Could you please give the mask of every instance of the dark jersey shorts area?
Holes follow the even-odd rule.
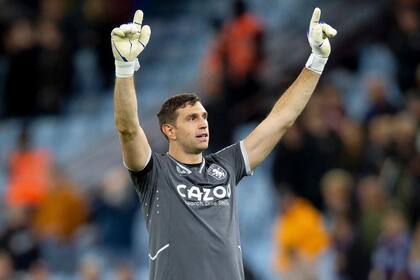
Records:
[[[196,165],[189,165],[178,162],[168,154],[153,153],[145,169],[139,172],[129,171],[139,197],[149,233],[149,245],[150,279],[157,280],[197,280],[229,280],[244,279],[242,256],[236,207],[236,186],[243,177],[251,174],[249,163],[245,149],[242,141],[217,152],[203,157],[203,163]]]

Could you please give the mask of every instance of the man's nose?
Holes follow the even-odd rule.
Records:
[[[208,124],[207,120],[203,118],[201,118],[199,123],[199,127],[200,129],[205,128],[207,128]]]

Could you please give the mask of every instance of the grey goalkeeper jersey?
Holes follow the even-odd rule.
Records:
[[[161,154],[153,153],[145,169],[139,172],[129,171],[140,199],[149,235],[150,280],[235,280],[244,279],[238,220],[236,210],[235,188],[240,180],[245,176],[251,174],[248,158],[242,141],[228,147],[216,153],[203,157],[203,163],[196,165],[188,165],[179,162],[167,154]]]

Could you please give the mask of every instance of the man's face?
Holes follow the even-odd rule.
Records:
[[[206,111],[200,102],[197,102],[193,105],[187,105],[186,107],[177,109],[178,116],[176,120],[175,126],[176,132],[176,141],[183,147],[186,152],[191,153],[199,153],[203,151],[208,148],[209,138],[209,134],[207,117],[207,113]]]

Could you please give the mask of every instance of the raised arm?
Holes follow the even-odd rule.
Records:
[[[268,155],[279,141],[289,127],[291,127],[305,107],[313,93],[330,53],[330,44],[328,38],[336,35],[336,30],[324,23],[320,23],[320,16],[321,12],[319,8],[316,8],[312,16],[308,35],[308,39],[312,49],[312,52],[304,68],[298,77],[286,91],[278,100],[269,114],[245,139],[244,142],[250,164],[251,169],[257,167]]]
[[[136,11],[134,18],[133,23],[121,25],[120,27],[114,28],[111,34],[111,41],[116,67],[116,78],[114,96],[115,124],[118,131],[124,160],[126,165],[130,170],[137,171],[144,169],[151,155],[151,149],[143,130],[140,125],[138,117],[137,102],[133,75],[135,70],[139,68],[137,57],[143,50],[147,44],[150,37],[150,27],[146,25],[142,27],[141,25],[143,17],[142,11]]]

